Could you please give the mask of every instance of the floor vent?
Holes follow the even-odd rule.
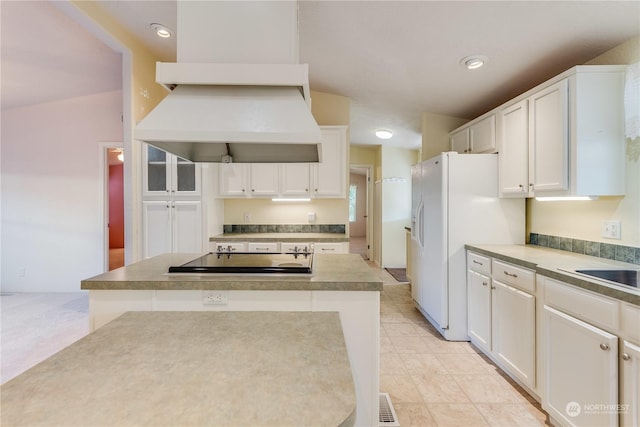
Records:
[[[379,398],[379,426],[392,427],[400,427],[395,411],[392,404],[388,393],[380,393]]]

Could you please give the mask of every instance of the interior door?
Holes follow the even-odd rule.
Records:
[[[424,245],[423,268],[424,274],[422,292],[421,306],[430,317],[443,329],[448,327],[448,288],[447,261],[447,217],[446,213],[447,201],[445,174],[447,158],[445,154],[423,162],[423,178],[422,183],[423,187],[424,231]]]

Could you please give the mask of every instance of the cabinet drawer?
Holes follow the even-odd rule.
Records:
[[[255,242],[250,242],[248,245],[248,252],[258,252],[271,253],[275,253],[279,252],[279,244],[276,242],[263,242],[259,243]]]
[[[521,268],[508,263],[502,262],[494,259],[492,263],[493,278],[507,284],[513,285],[515,287],[532,293],[535,292],[535,272],[531,270]]]
[[[469,269],[485,275],[491,275],[491,258],[477,254],[472,252],[467,252],[467,268]]]
[[[579,289],[572,286],[549,278],[545,278],[544,304],[551,306],[573,315],[584,321],[603,327],[609,330],[618,330],[619,326],[619,320],[620,306],[620,302]]]
[[[246,252],[246,242],[210,242],[210,251],[215,252]]]
[[[293,242],[295,243],[287,242],[281,242],[280,245],[280,249],[282,253],[286,253],[309,252],[313,252],[313,246],[308,242]]]
[[[348,245],[346,251],[344,243],[314,243],[314,253],[319,254],[335,254],[348,253]]]

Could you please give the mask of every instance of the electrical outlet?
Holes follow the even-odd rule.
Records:
[[[251,216],[250,212],[245,212],[244,215],[244,221],[245,223],[249,223],[251,220]]]
[[[26,273],[26,271],[25,267],[19,267],[17,273],[18,277],[25,277]]]
[[[203,295],[202,297],[204,305],[228,305],[228,291],[203,291]]]
[[[621,222],[618,220],[608,220],[603,222],[602,237],[610,239],[614,239],[621,240]]]

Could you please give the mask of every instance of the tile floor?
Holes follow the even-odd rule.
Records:
[[[469,343],[447,342],[431,327],[413,305],[408,284],[399,284],[385,271],[368,262],[385,284],[381,297],[381,391],[389,393],[402,427],[417,426],[423,427],[436,426],[546,426],[546,415],[535,401],[503,375],[489,360],[478,354]],[[1,311],[1,383],[5,382],[60,350],[88,333],[88,295],[83,292],[71,293],[10,293],[0,296]]]
[[[548,426],[547,416],[534,399],[507,377],[488,359],[482,355],[468,342],[449,342],[443,339],[415,308],[412,301],[409,284],[389,284],[385,281],[384,290],[381,296],[381,360],[380,375],[381,391],[389,393],[401,427],[418,426],[422,427],[437,426],[502,426],[506,427],[525,426]]]

